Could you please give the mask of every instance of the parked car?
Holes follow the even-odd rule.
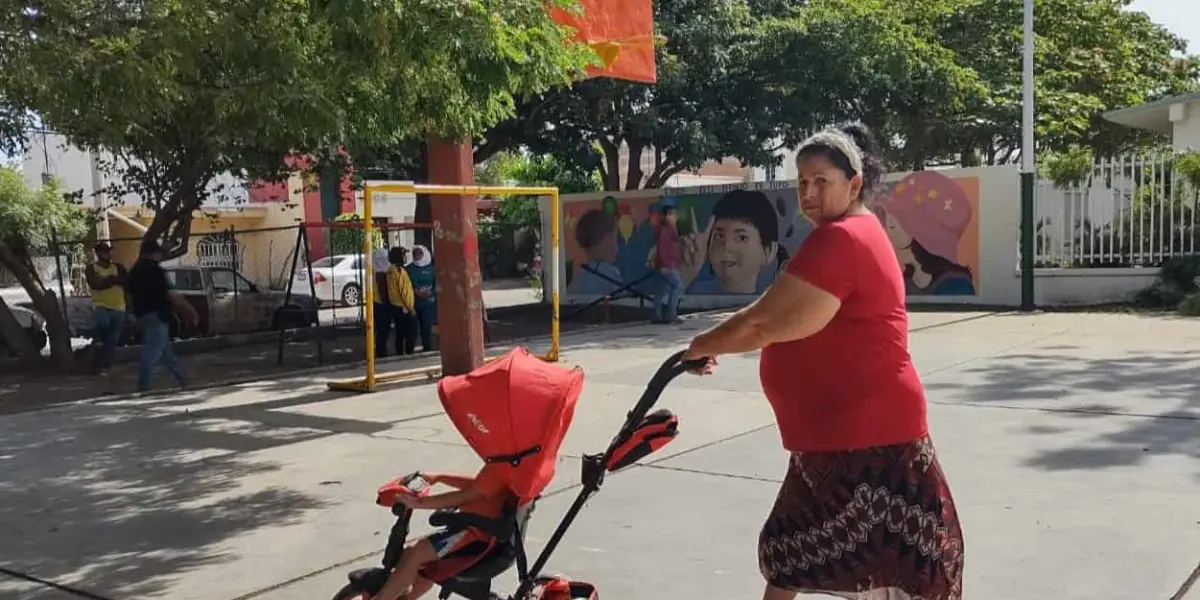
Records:
[[[27,331],[35,347],[40,351],[47,347],[48,339],[44,319],[33,309],[25,306],[17,305],[9,305],[9,309],[18,324]],[[0,337],[0,355],[12,355],[13,352]]]
[[[172,266],[163,268],[172,287],[194,307],[200,316],[199,335],[215,335],[221,333],[248,332],[313,326],[317,324],[317,306],[311,295],[293,291],[289,299],[286,292],[260,288],[238,271],[228,268],[185,266]]]
[[[308,327],[317,324],[317,304],[309,294],[293,292],[290,298],[284,292],[260,288],[239,272],[230,268],[169,265],[163,264],[164,271],[172,288],[195,308],[200,318],[197,328],[186,327],[177,317],[170,324],[172,337],[180,338]],[[74,333],[82,337],[91,337],[91,298],[81,297],[68,299],[68,320]],[[136,341],[134,318],[129,314],[126,333],[122,335],[122,343],[132,343]]]
[[[323,304],[333,304],[338,303],[348,306],[358,306],[363,302],[363,279],[365,275],[365,268],[361,254],[346,254],[325,257],[311,263],[312,281],[311,288],[308,280],[309,269],[302,266],[298,267],[293,275],[292,282],[293,293],[309,294],[311,289],[318,301]]]

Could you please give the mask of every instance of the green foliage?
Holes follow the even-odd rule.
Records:
[[[474,135],[511,113],[517,97],[570,81],[594,55],[589,49],[568,42],[570,33],[551,21],[541,0],[475,0],[391,3],[272,0],[159,0],[104,4],[102,11],[85,1],[55,2],[52,10],[38,0],[16,0],[0,10],[0,96],[8,106],[36,111],[49,129],[62,133],[79,148],[107,150],[116,158],[105,166],[123,181],[120,191],[137,193],[157,212],[147,237],[163,236],[177,250],[185,248],[193,210],[210,195],[209,182],[221,172],[278,180],[286,176],[285,158],[301,151],[326,164],[344,166],[346,154],[394,147],[431,134],[451,138]]]
[[[656,33],[664,40],[657,48],[658,82],[654,86],[602,78],[582,80],[567,88],[555,89],[521,102],[516,117],[488,131],[479,142],[478,158],[487,158],[500,151],[526,148],[535,154],[550,154],[576,169],[598,172],[606,189],[618,189],[622,183],[619,162],[622,144],[628,148],[630,170],[625,188],[660,187],[676,173],[700,167],[705,160],[733,156],[750,165],[771,162],[779,131],[803,126],[779,115],[777,105],[766,102],[775,93],[754,79],[764,74],[748,68],[762,48],[752,44],[757,18],[744,0],[659,0],[654,2]],[[641,157],[653,151],[655,167],[649,173],[641,171]]]
[[[334,218],[333,223],[358,223],[360,227],[336,227],[328,229],[330,255],[357,254],[362,254],[362,248],[364,240],[364,231],[361,227],[363,220],[360,215],[352,213],[344,213]],[[374,248],[379,249],[384,247],[384,238],[380,229],[372,229],[372,244]]]
[[[1065,189],[1085,186],[1090,178],[1094,167],[1094,154],[1086,148],[1070,148],[1063,152],[1049,153],[1040,160],[1039,168],[1042,177],[1050,181],[1057,187]]]
[[[1110,123],[1099,116],[1105,111],[1127,107],[1190,90],[1196,81],[1198,60],[1194,57],[1178,59],[1172,54],[1186,52],[1186,42],[1140,12],[1127,10],[1127,1],[1061,0],[1037,0],[1035,78],[1037,104],[1036,135],[1040,152],[1061,152],[1072,147],[1089,147],[1101,156],[1111,156],[1143,144],[1159,141],[1161,136]],[[988,163],[1005,163],[1014,159],[1020,146],[1022,9],[1020,2],[998,2],[990,0],[950,0],[941,3],[952,7],[948,18],[937,25],[935,34],[960,57],[960,63],[973,69],[985,84],[988,95],[981,104],[968,107],[962,128],[953,135],[960,147]],[[915,14],[928,1],[908,0]]]
[[[1180,313],[1191,316],[1200,316],[1200,256],[1177,256],[1166,261],[1160,269],[1158,278],[1152,285],[1138,293],[1135,299],[1135,305],[1145,308],[1177,308]]]
[[[1160,269],[1159,278],[1163,283],[1183,293],[1188,294],[1200,291],[1200,256],[1192,255],[1175,257],[1166,261]]]
[[[1152,285],[1138,292],[1134,299],[1134,305],[1143,308],[1156,309],[1173,308],[1178,306],[1184,297],[1182,293],[1165,285],[1159,281],[1155,281]]]
[[[661,0],[655,3],[656,32],[665,38],[658,50],[659,84],[652,86],[609,80],[587,80],[525,100],[514,117],[489,131],[480,142],[479,156],[485,158],[501,150],[524,147],[600,173],[606,190],[622,187],[617,167],[622,145],[627,146],[631,172],[625,188],[662,186],[673,174],[700,167],[705,160],[734,157],[751,166],[771,164],[775,148],[793,143],[812,130],[846,119],[860,119],[877,130],[890,160],[897,168],[916,169],[938,164],[1006,164],[1017,159],[1021,137],[1021,85],[1022,3],[985,0]],[[1101,113],[1191,90],[1196,84],[1200,60],[1172,55],[1186,51],[1184,41],[1141,13],[1129,11],[1124,0],[1037,0],[1036,129],[1039,152],[1069,152],[1071,148],[1089,148],[1102,157],[1161,141],[1161,136],[1106,122]],[[653,170],[644,174],[637,165],[647,153],[654,153]]]
[[[5,256],[9,252],[36,273],[32,258],[48,255],[54,234],[61,240],[79,239],[85,236],[93,219],[81,206],[66,201],[57,187],[53,184],[34,189],[27,186],[21,174],[15,168],[0,168],[0,244],[5,247]],[[40,282],[46,286],[51,282]]]
[[[483,183],[506,186],[541,187],[557,187],[561,195],[602,190],[602,183],[597,173],[571,166],[548,155],[539,156],[505,152],[492,157],[477,169],[477,180]],[[500,221],[521,227],[535,229],[540,229],[540,212],[537,198],[530,196],[509,196],[500,198],[498,216]]]
[[[1200,152],[1192,150],[1180,153],[1174,157],[1174,167],[1176,174],[1180,177],[1190,186],[1194,193],[1200,193]]]
[[[1193,293],[1187,295],[1179,304],[1178,309],[1178,313],[1185,316],[1191,316],[1193,317],[1200,316],[1200,293]]]
[[[769,71],[778,64],[774,86],[788,93],[779,117],[803,120],[803,131],[848,119],[860,119],[875,129],[891,163],[900,168],[923,169],[929,160],[957,147],[952,137],[971,117],[970,108],[985,103],[986,89],[980,84],[979,76],[950,49],[943,45],[934,26],[951,17],[950,7],[921,1],[917,11],[903,2],[880,0],[815,0],[797,17],[769,22],[761,42],[759,71]],[[772,54],[777,47],[783,56]]]

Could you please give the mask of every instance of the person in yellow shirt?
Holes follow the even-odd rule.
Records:
[[[126,308],[125,287],[128,276],[126,268],[112,260],[112,248],[107,242],[98,242],[94,245],[95,261],[85,268],[85,277],[91,292],[92,304],[92,332],[93,344],[96,348],[94,367],[97,375],[105,376],[112,365],[115,352],[115,347],[126,324]]]
[[[392,317],[396,332],[395,346],[397,355],[415,354],[416,335],[415,295],[412,282],[405,268],[407,261],[407,250],[402,247],[394,247],[389,252],[388,258],[391,264],[387,272],[388,301],[391,306]]]

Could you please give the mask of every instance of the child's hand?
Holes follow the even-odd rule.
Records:
[[[424,498],[408,494],[400,494],[396,497],[398,501],[410,509],[415,510],[419,510],[423,508],[422,506]]]

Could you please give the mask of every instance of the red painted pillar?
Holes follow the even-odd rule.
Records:
[[[483,305],[478,250],[476,197],[472,195],[460,196],[435,195],[430,198],[433,226],[433,250],[437,288],[438,346],[440,350],[443,375],[453,375],[466,373],[481,365],[484,359]],[[436,185],[474,185],[472,144],[430,138],[428,145],[429,183]]]

